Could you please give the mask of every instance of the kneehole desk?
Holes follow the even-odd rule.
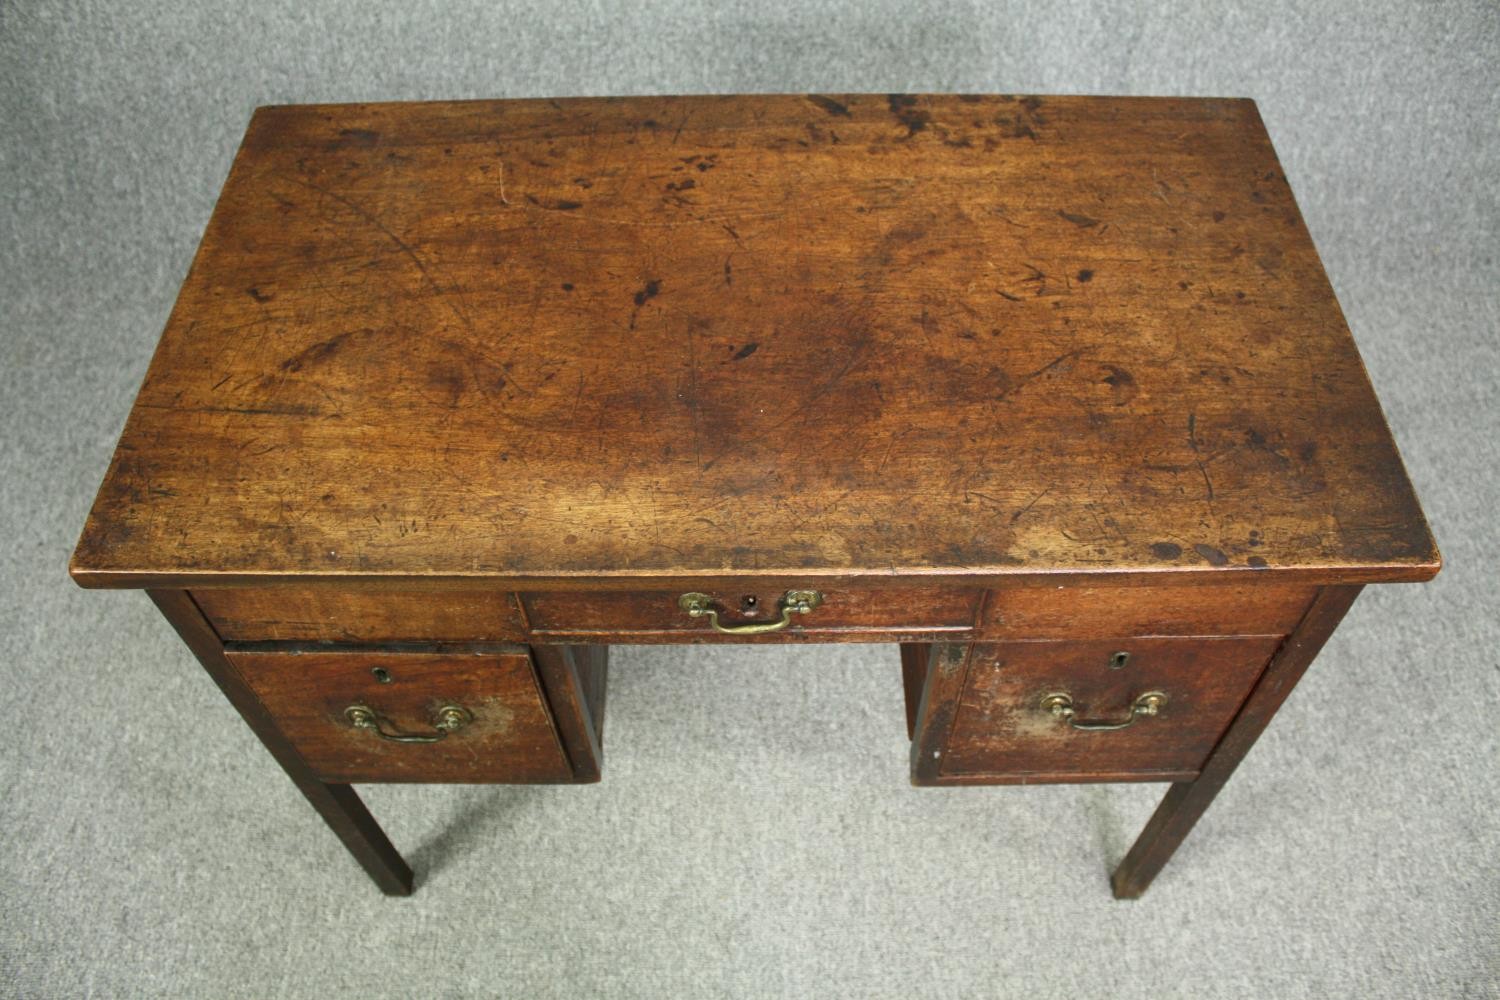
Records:
[[[410,893],[413,875],[349,786],[361,782],[591,782],[601,780],[608,645],[612,643],[888,642],[899,646],[914,785],[1135,781],[1171,783],[1161,806],[1112,877],[1116,896],[1141,894],[1237,766],[1365,584],[1430,579],[1441,562],[1364,369],[1254,104],[1245,100],[798,95],[269,107],[255,112],[78,544],[70,570],[82,586],[145,588],[237,710],[383,891]]]

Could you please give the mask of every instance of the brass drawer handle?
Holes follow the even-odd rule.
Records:
[[[1076,718],[1071,697],[1065,693],[1050,693],[1042,698],[1040,708],[1051,712],[1054,717],[1067,720],[1073,729],[1084,731],[1109,731],[1125,729],[1144,716],[1155,716],[1167,701],[1167,695],[1159,691],[1150,691],[1135,697],[1128,718],[1119,722],[1092,722],[1080,721]]]
[[[439,742],[472,721],[472,714],[460,706],[451,704],[445,705],[437,711],[434,726],[438,731],[435,735],[406,734],[388,731],[382,727],[380,716],[367,706],[356,703],[346,708],[344,714],[354,728],[370,730],[376,733],[381,739],[397,743],[427,744]]]
[[[713,600],[709,595],[701,593],[688,593],[681,596],[678,601],[679,607],[692,617],[707,616],[713,628],[720,633],[731,635],[753,635],[771,633],[786,628],[791,622],[792,614],[806,614],[822,603],[822,596],[818,591],[804,590],[788,590],[780,600],[781,616],[778,621],[767,623],[755,623],[733,626],[725,626],[720,623],[717,610],[712,607]]]

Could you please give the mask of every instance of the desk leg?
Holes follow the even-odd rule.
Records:
[[[413,873],[349,785],[324,783],[315,776],[275,726],[266,711],[225,658],[221,640],[186,591],[177,590],[147,590],[150,597],[198,659],[204,668],[301,792],[384,893],[388,895],[410,895],[413,884]]]
[[[1222,788],[1325,643],[1359,593],[1359,586],[1323,587],[1304,618],[1263,671],[1262,676],[1194,781],[1174,783],[1139,837],[1111,878],[1114,895],[1122,899],[1138,898],[1144,892]]]

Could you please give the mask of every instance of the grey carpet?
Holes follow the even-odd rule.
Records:
[[[1500,995],[1497,541],[1500,191],[1500,6],[1466,4],[1255,2],[1231,7],[806,1],[776,4],[471,2],[25,3],[0,1],[0,413],[0,993],[22,996],[758,996],[1471,997]],[[1254,96],[1260,103],[1449,563],[1436,583],[1371,590],[1151,893],[1133,905],[1112,902],[1104,879],[1161,794],[1158,785],[919,791],[908,786],[897,665],[882,648],[619,650],[612,670],[605,782],[588,788],[371,788],[366,798],[419,870],[420,893],[398,902],[376,894],[139,594],[82,593],[66,580],[65,561],[251,109],[259,103],[363,99],[799,90],[1075,92]]]

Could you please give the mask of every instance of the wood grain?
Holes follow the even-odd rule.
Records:
[[[927,644],[928,655],[922,691],[917,707],[910,759],[912,784],[922,786],[937,784],[942,764],[942,755],[948,741],[963,689],[971,656],[976,648],[975,644],[950,642]],[[917,665],[906,659],[903,665],[913,674]]]
[[[1297,625],[1319,590],[1314,586],[1278,585],[1266,583],[1232,583],[1202,587],[1048,586],[1014,587],[991,591],[980,622],[983,636],[994,639],[1078,639],[1128,636],[1189,635],[1286,634]]]
[[[522,650],[475,655],[335,651],[277,652],[230,650],[225,655],[273,716],[279,729],[321,780],[343,782],[572,782],[573,772],[561,746],[527,651]],[[386,741],[370,730],[353,728],[343,713],[352,703],[367,706],[380,715],[384,727],[398,734],[433,735],[436,710],[452,703],[472,712],[472,721],[435,744],[405,744]],[[376,679],[375,670],[385,671],[386,681]]]
[[[88,586],[287,577],[620,578],[720,573],[1013,575],[1104,572],[1298,574],[1324,580],[1426,579],[1439,558],[1332,291],[1253,103],[1233,100],[848,95],[662,98],[272,107],[255,112],[71,563]]]
[[[225,589],[199,588],[191,594],[223,639],[248,641],[301,640],[356,642],[446,641],[518,641],[524,639],[524,624],[513,594],[492,590],[448,591],[369,591],[290,586],[275,588]]]
[[[602,776],[602,747],[608,660],[608,647],[601,645],[543,645],[532,648],[538,679],[551,710],[561,742],[573,771],[574,780],[580,783],[598,782]]]
[[[1119,780],[1129,773],[1146,780],[1172,780],[1196,774],[1282,641],[1280,635],[1226,638],[1168,638],[1049,642],[978,643],[971,652],[959,705],[942,758],[940,779],[963,777],[968,783],[1032,782],[1066,780]],[[1162,691],[1168,698],[1156,716],[1138,718],[1128,729],[1098,732],[1082,732],[1040,708],[1043,697],[1057,691],[1071,696],[1079,722],[1118,722],[1128,718],[1135,698],[1149,691]],[[1110,664],[1114,652],[1129,652],[1129,664],[1118,669]]]
[[[899,648],[902,671],[907,730],[909,740],[915,738],[922,693],[926,683],[928,668],[932,653],[931,643],[902,643]]]

